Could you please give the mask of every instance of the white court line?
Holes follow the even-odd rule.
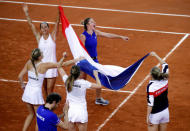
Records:
[[[116,90],[102,89],[104,91],[116,92],[123,93],[132,93],[132,91]],[[14,80],[0,79],[0,81],[4,82],[8,82],[19,83],[19,81]],[[56,84],[55,86],[57,86],[62,87],[63,85]],[[24,83],[27,83],[25,80]]]
[[[111,27],[95,26],[98,28],[108,29],[121,30],[137,31],[144,32],[159,33],[169,34],[182,35],[188,34],[189,33],[174,32],[161,31],[151,30],[136,29],[127,28],[123,28]],[[23,19],[16,19],[4,18],[0,18],[0,20],[15,21],[27,22],[27,20]],[[37,23],[41,23],[44,21],[40,21],[34,20],[32,22]],[[84,25],[78,24],[70,24],[73,26],[82,26]],[[55,22],[46,22],[50,24],[55,24]]]
[[[89,10],[93,10],[106,11],[116,12],[129,13],[143,14],[154,15],[170,16],[183,17],[190,17],[190,15],[175,14],[161,13],[148,12],[134,11],[123,10],[111,9],[98,8],[86,7],[70,6],[63,6],[61,7],[70,8],[85,9]],[[12,3],[21,4],[26,3],[32,5],[48,6],[60,6],[55,4],[49,4],[37,3],[25,2],[11,1],[7,1],[3,0],[5,1],[0,1],[1,2],[8,3]]]
[[[104,127],[107,122],[112,118],[121,107],[133,96],[136,92],[143,84],[149,77],[149,74],[148,74],[143,81],[140,82],[137,87],[133,90],[131,94],[125,98],[119,106],[114,110],[102,124],[98,127],[97,131],[99,131],[103,128],[101,127]],[[186,34],[173,48],[163,59],[164,60],[166,60],[169,56],[170,55],[178,48],[176,47],[179,47],[184,40],[190,35],[188,34]],[[157,67],[159,65],[158,63]]]

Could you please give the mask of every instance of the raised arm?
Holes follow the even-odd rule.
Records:
[[[126,41],[130,40],[129,39],[128,37],[124,36],[111,33],[102,32],[102,31],[97,30],[95,31],[98,36],[100,36],[110,38],[120,38]]]
[[[93,70],[93,73],[95,77],[96,81],[96,83],[92,83],[91,88],[96,88],[94,89],[101,88],[101,84],[100,79],[99,79],[97,70]]]
[[[38,72],[43,74],[49,69],[53,68],[57,68],[61,67],[64,60],[66,56],[66,51],[65,53],[64,51],[63,56],[60,60],[60,61],[56,63],[52,62],[47,62],[40,64],[40,66]]]
[[[164,64],[166,62],[160,58],[155,52],[151,52],[150,55],[156,57],[156,59],[161,63],[159,64]]]
[[[86,58],[83,57],[80,57],[78,58],[64,62],[63,62],[61,66],[67,66],[72,64],[77,63],[77,62],[82,60]]]
[[[23,69],[21,71],[18,76],[18,79],[22,89],[26,88],[25,87],[25,85],[23,81],[23,77],[27,72],[27,66],[29,62],[29,60],[25,65]]]
[[[36,38],[38,44],[39,43],[40,37],[40,33],[38,32],[37,31],[34,25],[35,24],[33,24],[28,12],[28,6],[25,4],[23,4],[23,10],[27,19],[28,22],[31,27],[32,31]]]
[[[50,62],[42,63],[42,67],[40,72],[39,70],[40,73],[45,73],[48,69],[55,68],[59,68],[63,66],[67,66],[75,63],[79,61],[84,59],[84,57],[80,57],[72,60],[69,60],[65,62],[63,62],[66,56],[66,51],[65,53],[64,51],[63,56],[59,61],[60,62],[54,63]]]
[[[67,55],[65,51],[63,54],[63,57],[59,60],[58,64],[59,63],[58,71],[62,78],[64,75],[66,75],[66,73],[62,67],[61,65],[62,65],[65,58]]]
[[[57,17],[54,28],[52,32],[52,37],[54,41],[56,40],[56,36],[59,29],[60,16],[59,7],[58,10]]]

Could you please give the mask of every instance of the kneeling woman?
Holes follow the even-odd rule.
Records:
[[[148,101],[147,115],[148,131],[165,131],[167,127],[167,123],[169,122],[169,114],[168,105],[169,107],[168,100],[168,96],[167,98],[168,92],[168,75],[169,71],[168,64],[163,61],[155,52],[151,52],[151,55],[157,58],[162,66],[162,71],[157,67],[153,67],[151,71],[151,75],[152,81],[151,79],[147,87],[147,103]]]
[[[71,69],[70,72],[70,76],[67,76],[63,68],[58,68],[58,70],[62,78],[65,83],[67,92],[67,103],[69,106],[68,114],[69,124],[69,129],[70,131],[75,130],[75,125],[78,126],[79,130],[80,131],[86,131],[87,129],[88,116],[86,98],[86,89],[91,88],[98,89],[96,88],[101,88],[101,84],[98,76],[98,72],[94,70],[93,72],[96,79],[96,83],[92,83],[86,80],[82,79],[80,79],[80,69],[78,66],[74,65]]]

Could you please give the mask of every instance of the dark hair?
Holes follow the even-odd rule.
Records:
[[[91,18],[87,17],[89,18],[87,18],[80,23],[83,25],[84,25],[84,29],[87,30],[87,25],[89,22]]]
[[[72,90],[72,88],[74,81],[75,80],[79,77],[80,73],[80,67],[75,65],[73,66],[72,67],[70,71],[70,75],[66,81],[66,87],[68,92],[71,92]]]
[[[151,70],[151,74],[153,78],[153,79],[158,80],[163,80],[168,78],[168,74],[166,73],[162,73],[158,67],[153,67]]]
[[[55,102],[56,100],[56,103],[60,102],[62,98],[58,93],[51,93],[47,96],[46,101],[46,103],[52,104],[54,100]]]
[[[41,52],[39,48],[37,48],[33,50],[31,54],[31,61],[33,66],[35,70],[36,76],[38,76],[38,75],[35,64],[34,65],[34,61],[37,61],[41,55]]]
[[[40,24],[40,28],[41,30],[41,25],[44,24],[46,24],[48,27],[49,29],[49,24],[47,22],[43,22],[41,23]]]

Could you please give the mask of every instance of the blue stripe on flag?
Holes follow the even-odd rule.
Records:
[[[108,76],[105,75],[99,72],[99,77],[102,85],[106,87],[107,88],[114,90],[118,90],[124,87],[131,79],[140,66],[141,64],[144,60],[149,54],[146,55],[142,58],[130,66],[125,70],[118,75],[114,77],[108,75]],[[95,79],[94,75],[93,74],[93,70],[97,70],[97,68],[96,68],[92,65],[86,60],[84,60],[80,61],[77,65],[80,67],[81,71],[82,71],[86,73]]]

